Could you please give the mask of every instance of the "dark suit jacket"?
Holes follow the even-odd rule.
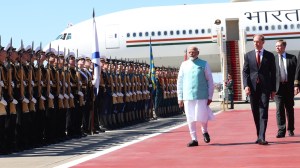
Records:
[[[248,86],[249,87],[251,92],[256,91],[257,79],[258,78],[259,78],[260,84],[263,92],[270,93],[271,91],[275,92],[276,72],[275,59],[274,55],[270,52],[266,50],[263,51],[263,57],[261,61],[260,67],[257,66],[255,49],[245,54],[244,60],[243,75],[243,80],[244,88]]]
[[[297,63],[297,59],[295,55],[293,55],[286,53],[286,60],[287,70],[288,78],[287,76],[288,84],[289,93],[294,94],[294,85],[295,75]],[[276,71],[276,92],[278,92],[280,84],[280,71],[279,62],[279,58],[278,54],[275,55]]]
[[[298,57],[297,68],[296,69],[295,80],[294,85],[300,87],[300,53],[299,51]]]

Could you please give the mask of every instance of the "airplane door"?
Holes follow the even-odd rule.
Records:
[[[230,41],[239,40],[239,20],[237,19],[226,19],[226,41]]]
[[[106,26],[105,37],[105,43],[106,49],[116,49],[120,48],[119,35],[119,25],[108,25],[110,26]]]

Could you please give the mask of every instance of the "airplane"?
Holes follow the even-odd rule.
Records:
[[[264,48],[275,53],[275,44],[277,39],[283,39],[287,41],[287,47],[286,51],[292,54],[298,55],[300,40],[300,5],[296,4],[293,0],[285,0],[284,4],[281,0],[263,1],[234,0],[229,3],[219,3],[169,6],[147,7],[126,10],[95,17],[98,35],[100,55],[113,58],[134,60],[149,63],[150,53],[149,45],[151,39],[154,61],[155,66],[175,67],[179,67],[184,58],[186,48],[190,45],[196,45],[200,50],[199,57],[207,61],[211,68],[212,72],[221,72],[225,80],[228,72],[232,73],[233,78],[236,82],[235,100],[242,100],[245,96],[241,82],[242,77],[241,73],[243,62],[243,57],[245,53],[253,49],[253,35],[258,34],[264,34],[265,38],[265,43]],[[58,45],[63,48],[68,48],[74,51],[78,49],[79,55],[83,54],[91,57],[93,40],[93,18],[80,23],[70,26],[63,31],[51,44],[53,47]],[[49,49],[49,43],[44,49]]]
[[[238,40],[245,45],[243,53],[253,49],[252,38],[253,34],[264,34],[266,38],[265,48],[271,51],[275,51],[275,41],[278,39],[286,39],[288,52],[295,54],[299,52],[300,32],[300,6],[293,3],[284,3],[277,1],[260,1],[221,3],[202,4],[192,5],[184,5],[149,7],[145,7],[121,11],[96,17],[95,18],[97,26],[100,55],[120,59],[129,59],[149,62],[149,51],[150,37],[152,43],[154,62],[156,66],[162,66],[179,67],[184,58],[186,48],[190,45],[195,45],[199,47],[200,51],[200,57],[208,62],[213,72],[221,72],[220,48],[218,44],[218,29],[221,29],[224,42],[232,40]],[[74,25],[69,25],[51,44],[53,47],[68,48],[75,51],[78,49],[79,54],[90,56],[92,52],[92,47],[93,18]],[[49,49],[49,44],[43,48]],[[215,21],[221,21],[217,25]],[[244,48],[240,44],[239,48]]]

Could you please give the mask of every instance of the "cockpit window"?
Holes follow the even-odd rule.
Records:
[[[60,35],[55,39],[58,40],[60,39],[62,35]]]
[[[66,40],[72,39],[71,38],[71,33],[68,33]]]
[[[65,34],[62,34],[61,39],[63,40],[67,39],[66,38],[67,33],[63,33]]]

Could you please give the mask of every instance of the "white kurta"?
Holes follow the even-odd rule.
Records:
[[[208,120],[212,120],[214,119],[214,115],[212,111],[208,105],[207,107],[207,99],[201,99],[199,100],[185,100],[184,102],[184,106],[187,119],[187,122],[190,123],[194,121],[199,121],[205,123],[207,123]],[[208,64],[206,64],[205,71],[205,77],[207,81],[208,85],[208,99],[212,99],[214,90],[214,87],[212,74],[210,68]],[[187,82],[189,81],[184,81]]]
[[[199,121],[203,123],[207,123],[208,120],[212,120],[214,119],[214,115],[212,111],[208,105],[207,107],[207,99],[204,99],[200,100],[192,100],[184,101],[184,107],[186,115],[187,121],[187,123],[191,123],[194,121]]]

